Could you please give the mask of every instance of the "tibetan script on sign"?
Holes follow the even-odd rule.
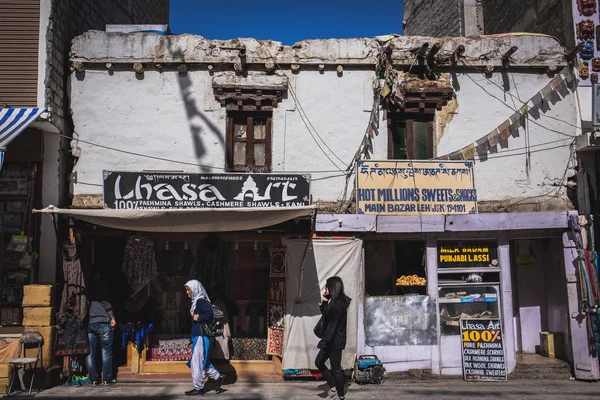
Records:
[[[259,208],[276,207],[283,208],[310,206],[310,175],[274,174],[246,174],[242,173],[220,174],[159,173],[143,172],[125,172],[103,171],[104,207],[114,209],[182,209],[205,208]]]
[[[357,213],[364,214],[410,215],[465,214],[477,213],[477,194],[474,183],[473,162],[467,161],[442,161],[438,160],[422,161],[399,161],[395,160],[379,161],[366,161],[362,160],[357,162]]]

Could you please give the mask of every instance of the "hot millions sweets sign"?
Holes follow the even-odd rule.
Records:
[[[362,214],[412,215],[459,214],[477,213],[477,194],[474,183],[473,163],[469,161],[438,161],[434,160],[422,161],[366,161],[362,160],[357,162],[357,213]]]

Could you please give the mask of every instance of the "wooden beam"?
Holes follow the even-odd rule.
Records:
[[[487,231],[510,230],[554,229],[564,229],[568,228],[568,219],[567,212],[531,212],[529,213],[496,213],[480,214],[450,215],[446,216],[445,231]]]
[[[316,223],[316,232],[376,232],[376,215],[352,214],[317,214]]]
[[[444,232],[444,226],[445,218],[443,215],[413,216],[399,216],[377,215],[377,233],[408,233],[431,232]]]

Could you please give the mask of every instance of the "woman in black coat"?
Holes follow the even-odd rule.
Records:
[[[316,330],[321,340],[318,343],[319,352],[316,358],[315,363],[317,367],[326,380],[329,386],[329,396],[337,394],[340,400],[344,400],[344,378],[341,366],[342,351],[344,350],[346,344],[347,328],[347,311],[351,301],[349,297],[345,295],[343,283],[339,277],[335,276],[327,279],[325,291],[322,297],[322,302],[320,306],[322,317],[322,325]],[[330,359],[331,371],[326,367],[325,362]]]

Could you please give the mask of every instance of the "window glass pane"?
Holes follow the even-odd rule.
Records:
[[[406,142],[406,123],[403,121],[392,121],[392,130],[393,150],[392,155],[394,159],[407,159]]]
[[[254,143],[254,165],[257,166],[264,166],[265,164],[266,157],[265,156],[265,144],[263,143]]]
[[[246,163],[246,143],[244,142],[234,142],[233,155],[233,161],[235,165],[245,165]]]
[[[414,136],[415,154],[415,159],[429,159],[429,150],[430,146],[429,139],[429,130],[428,123],[424,122],[414,121],[413,128]]]
[[[246,119],[242,118],[236,118],[234,119],[234,123],[233,132],[234,138],[240,138],[238,139],[246,138],[247,128],[247,126]]]
[[[254,139],[257,139],[262,140],[266,139],[266,119],[264,118],[255,118],[254,121]]]

